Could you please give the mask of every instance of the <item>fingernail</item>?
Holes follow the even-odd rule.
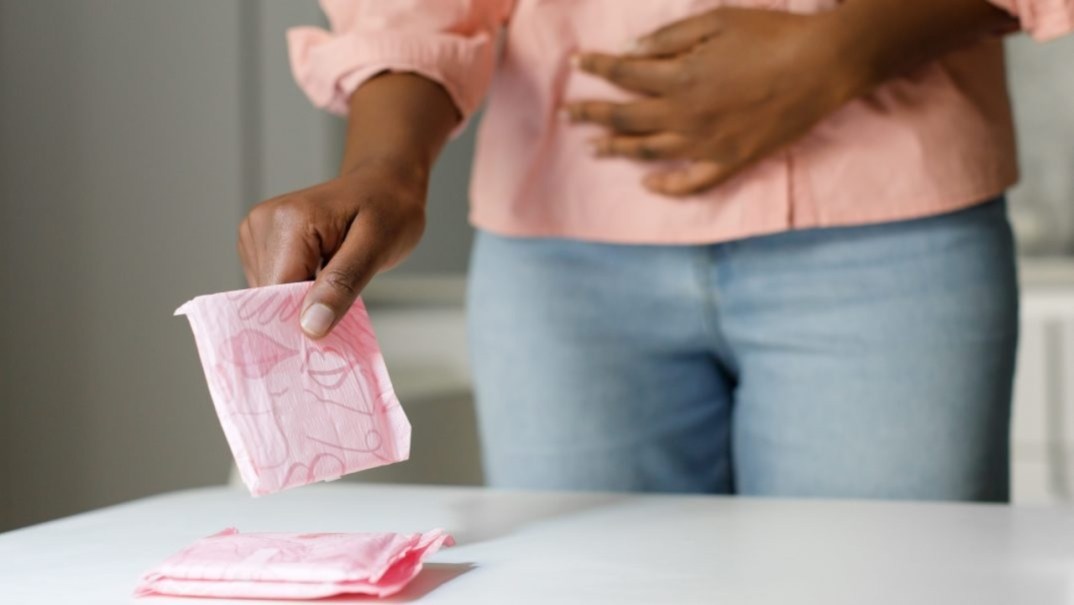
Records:
[[[568,108],[562,107],[557,112],[559,119],[561,123],[569,123],[572,121],[570,112]]]
[[[636,55],[641,53],[642,49],[642,41],[636,39],[629,42],[624,50],[624,54],[631,55]]]
[[[569,63],[571,67],[576,69],[580,67],[581,61],[581,57],[578,53],[570,55],[569,59]]]
[[[303,330],[309,335],[315,337],[319,337],[325,335],[333,323],[334,318],[334,314],[329,307],[321,303],[314,303],[308,307],[303,314],[300,322]]]

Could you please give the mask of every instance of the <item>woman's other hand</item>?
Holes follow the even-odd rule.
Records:
[[[650,191],[682,197],[715,187],[802,136],[827,115],[879,83],[977,36],[1009,26],[1011,17],[982,0],[852,0],[831,11],[808,15],[761,9],[720,8],[679,21],[642,38],[628,55],[582,53],[576,57],[577,67],[642,96],[626,104],[586,99],[565,105],[571,121],[592,123],[607,127],[607,134],[591,141],[596,155],[681,162],[676,168],[649,173],[642,182]]]

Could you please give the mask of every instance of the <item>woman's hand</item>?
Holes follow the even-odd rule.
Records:
[[[239,228],[239,252],[249,285],[260,286],[317,278],[302,304],[301,327],[311,338],[322,338],[344,316],[373,275],[402,261],[417,244],[424,230],[427,183],[434,160],[460,117],[449,95],[437,84],[416,74],[386,73],[365,83],[351,96],[346,149],[340,176],[327,182],[263,202],[251,211]]]
[[[640,40],[635,50],[628,57],[585,52],[577,57],[578,67],[644,97],[626,104],[589,100],[566,105],[571,121],[596,123],[609,128],[609,134],[592,141],[597,156],[622,156],[645,160],[689,160],[678,168],[647,175],[642,183],[653,192],[677,196],[692,194],[718,185],[797,138],[856,93],[860,79],[849,61],[837,61],[831,45],[825,43],[823,32],[827,23],[824,15],[802,15],[758,9],[720,8],[674,23]]]
[[[676,196],[693,194],[718,185],[801,137],[824,117],[881,82],[987,34],[1010,29],[1011,17],[983,0],[847,0],[836,9],[808,16],[760,9],[720,8],[671,24],[640,40],[635,51],[623,56],[585,53],[576,57],[579,68],[643,96],[634,102],[618,103],[589,100],[570,103],[565,107],[572,121],[594,123],[607,127],[610,132],[592,142],[597,156],[619,156],[645,160],[681,160],[677,168],[647,175],[642,183],[653,192]]]
[[[400,263],[417,244],[424,230],[426,183],[401,167],[374,164],[361,166],[331,181],[265,201],[254,208],[239,226],[239,252],[247,279],[251,286],[257,286],[305,280],[316,276],[316,282],[309,295],[301,317],[301,327],[311,336],[322,337],[350,307],[359,293],[376,273]]]

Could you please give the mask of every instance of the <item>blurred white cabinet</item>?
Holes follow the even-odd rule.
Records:
[[[1023,278],[1021,336],[1015,387],[1012,447],[1013,495],[1015,502],[1029,504],[1056,504],[1073,502],[1071,484],[1074,479],[1074,351],[1074,260],[1030,260],[1022,264]]]

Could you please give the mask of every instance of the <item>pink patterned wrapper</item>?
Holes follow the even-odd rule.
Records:
[[[314,599],[349,593],[386,597],[399,592],[420,572],[424,558],[434,553],[442,546],[452,546],[451,536],[439,529],[420,534],[374,533],[240,533],[233,527],[199,540],[144,575],[135,592],[136,596],[159,595],[194,597],[294,599]]]
[[[298,315],[310,282],[263,287],[196,297],[179,308],[175,315],[185,315],[190,322],[215,409],[243,481],[255,497],[408,459],[412,429],[395,395],[364,305],[358,300],[327,338],[310,340],[300,329]]]

